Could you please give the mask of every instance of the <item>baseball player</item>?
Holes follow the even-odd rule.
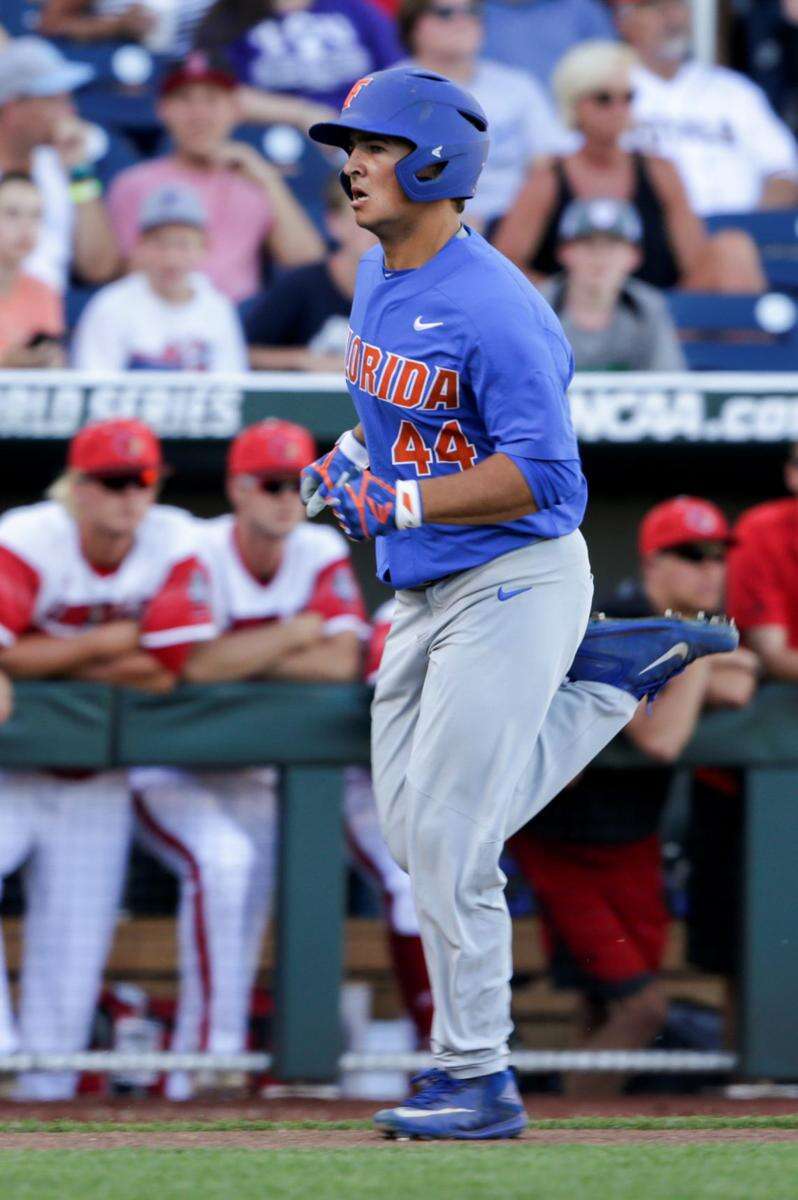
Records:
[[[245,429],[231,444],[227,470],[227,493],[233,512],[198,524],[212,581],[214,622],[221,636],[194,649],[185,665],[185,679],[203,683],[261,678],[326,681],[354,680],[360,676],[363,639],[368,635],[368,621],[345,541],[337,531],[307,524],[299,496],[300,470],[316,456],[315,444],[307,429],[286,421],[268,420]],[[222,771],[139,768],[132,773],[138,837],[180,880],[179,936],[181,983],[172,1049],[181,1052],[237,1053],[245,1049],[250,997],[273,893],[276,834],[276,771],[266,766]],[[429,991],[407,877],[393,863],[378,829],[368,773],[353,767],[347,772],[346,807],[348,839],[357,862],[377,878],[385,894],[400,986],[422,1036],[428,1037],[431,1017]],[[186,1099],[195,1084],[184,1072],[174,1072],[165,1083],[171,1099]]]
[[[585,635],[593,592],[586,547],[579,529],[587,498],[566,397],[573,357],[555,316],[520,272],[459,220],[464,200],[472,196],[488,150],[487,120],[479,104],[462,88],[430,72],[398,67],[360,79],[351,89],[338,120],[313,125],[310,136],[347,151],[341,179],[359,223],[381,241],[361,262],[353,304],[345,374],[361,422],[303,474],[303,496],[312,514],[328,503],[350,539],[376,538],[378,576],[397,589],[396,610],[378,678],[372,713],[372,761],[378,810],[390,851],[411,878],[434,1000],[432,1044],[438,1067],[418,1078],[419,1092],[400,1106],[377,1113],[376,1126],[390,1136],[475,1139],[515,1136],[526,1126],[525,1113],[508,1063],[510,928],[499,858],[505,839],[540,810],[630,719],[638,702],[699,655],[734,648],[737,633],[728,625],[673,620],[598,622]]]
[[[135,420],[108,420],[84,427],[70,444],[67,471],[52,490],[56,498],[8,511],[0,520],[0,664],[12,677],[88,679],[158,690],[169,687],[190,644],[213,634],[207,573],[197,557],[195,522],[180,510],[155,504],[162,469],[161,448],[150,428]],[[130,826],[129,788],[126,771],[3,770],[0,803],[0,879],[24,864],[26,900],[24,950],[18,1028],[13,1021],[4,969],[0,973],[0,1052],[70,1053],[86,1048],[103,968],[115,922],[128,855]],[[18,1083],[19,1099],[69,1099],[76,1085],[73,1073],[23,1074]]]

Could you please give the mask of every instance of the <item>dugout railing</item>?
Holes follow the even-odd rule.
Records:
[[[280,848],[276,910],[275,1023],[272,1052],[216,1059],[168,1054],[137,1056],[95,1052],[69,1056],[16,1056],[0,1059],[0,1073],[25,1068],[164,1069],[170,1066],[267,1069],[284,1081],[337,1079],[340,1071],[419,1066],[419,1057],[341,1055],[339,1000],[342,971],[345,860],[341,816],[342,768],[349,763],[368,762],[368,690],[357,685],[237,684],[180,687],[169,696],[159,697],[82,683],[19,683],[13,716],[0,730],[0,767],[89,769],[149,765],[230,768],[267,763],[280,765]],[[794,866],[798,839],[798,687],[766,685],[747,709],[707,714],[682,758],[682,766],[740,767],[745,777],[746,835],[739,1055],[668,1052],[532,1052],[517,1054],[514,1060],[522,1070],[737,1070],[746,1077],[798,1078],[795,1010],[798,1003],[798,872]],[[643,760],[622,740],[609,747],[600,761],[620,767],[639,766]]]

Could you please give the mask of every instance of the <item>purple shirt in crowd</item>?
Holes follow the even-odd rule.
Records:
[[[251,28],[230,50],[237,74],[242,82],[271,91],[291,93],[339,109],[353,83],[367,73],[391,66],[402,54],[393,23],[367,0],[313,0],[309,7],[271,16]]]
[[[617,34],[609,10],[602,0],[487,0],[484,11],[485,41],[482,51],[483,56],[526,71],[548,88],[551,75],[560,58],[577,43],[586,39],[617,39]]]

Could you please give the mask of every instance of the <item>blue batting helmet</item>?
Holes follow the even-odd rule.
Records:
[[[396,177],[406,196],[413,201],[472,198],[489,150],[488,123],[483,109],[473,96],[443,76],[419,69],[395,67],[361,78],[350,90],[337,120],[314,124],[308,132],[315,141],[349,150],[354,131],[404,139],[412,144],[413,150],[396,164]],[[443,167],[434,178],[420,179],[419,172],[434,166]],[[348,180],[342,175],[343,188],[350,194]]]

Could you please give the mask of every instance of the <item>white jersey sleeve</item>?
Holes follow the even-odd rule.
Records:
[[[129,326],[130,315],[127,302],[128,288],[121,288],[127,281],[123,280],[103,288],[89,301],[80,318],[74,336],[72,350],[72,364],[76,369],[86,371],[119,371],[127,367],[128,351],[126,330]]]

